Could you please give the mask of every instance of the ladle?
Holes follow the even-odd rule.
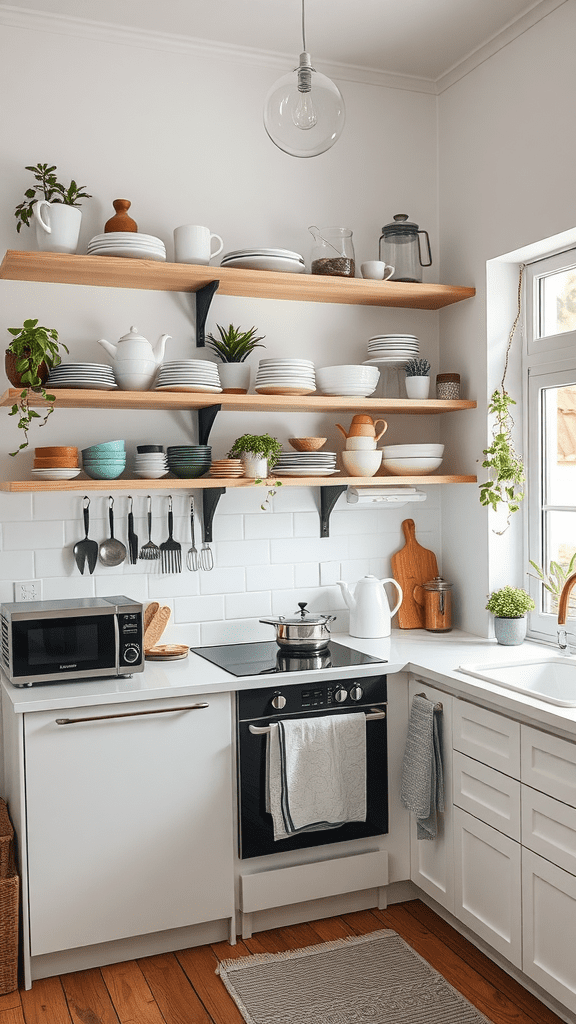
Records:
[[[126,558],[127,553],[125,545],[114,538],[114,515],[113,511],[114,501],[113,497],[109,495],[109,512],[110,538],[99,545],[99,559],[104,565],[112,567],[121,564]]]

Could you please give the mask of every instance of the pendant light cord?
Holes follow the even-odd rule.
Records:
[[[306,53],[305,25],[305,9],[304,11],[305,4],[305,0],[302,0],[302,16],[301,20],[302,24],[302,50]]]

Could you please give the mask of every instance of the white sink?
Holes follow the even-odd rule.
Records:
[[[509,662],[505,665],[501,663],[485,664],[464,664],[459,666],[460,671],[484,680],[536,698],[549,703],[566,707],[576,707],[576,660],[571,657],[550,656],[537,660],[520,660]]]

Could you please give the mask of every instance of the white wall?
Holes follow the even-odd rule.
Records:
[[[457,436],[463,458],[470,471],[476,460],[480,480],[482,453],[488,441],[486,402],[502,376],[504,351],[516,309],[516,268],[501,269],[495,282],[493,264],[491,274],[495,299],[487,318],[487,261],[575,226],[574,188],[575,136],[572,129],[576,73],[573,44],[576,37],[576,2],[569,0],[439,96],[439,129],[440,235],[442,242],[441,280],[474,281],[478,297],[440,313],[442,369],[463,369],[470,396],[478,399],[478,412],[466,418],[466,431]],[[468,581],[461,594],[461,620],[464,626],[480,633],[482,620],[489,629],[488,614],[483,610],[488,592],[506,583],[526,587],[526,568],[521,555],[522,515],[514,515],[510,531],[502,538],[492,533],[494,523],[479,503],[476,488],[444,489],[442,511],[445,570]],[[519,373],[520,334],[514,341],[512,368],[506,383],[521,410],[522,395]],[[448,429],[455,435],[455,426],[449,417]]]
[[[140,230],[164,238],[172,259],[172,229],[180,223],[203,223],[223,236],[226,250],[259,245],[290,248],[309,256],[311,223],[343,223],[353,228],[357,261],[375,257],[380,228],[401,210],[429,230],[434,253],[438,253],[435,96],[344,82],[348,118],[345,132],[333,150],[313,160],[295,160],[274,148],[260,123],[263,98],[279,71],[166,51],[152,42],[132,47],[112,35],[109,40],[4,26],[0,35],[0,113],[2,208],[0,215],[0,248],[35,249],[32,232],[16,233],[13,212],[32,180],[24,165],[52,162],[67,183],[74,176],[95,198],[85,203],[79,252],[112,214],[112,199],[127,197]],[[0,600],[12,600],[12,580],[42,578],[44,598],[124,592],[139,599],[160,598],[175,608],[167,639],[195,642],[270,635],[256,620],[261,613],[293,613],[298,599],[324,610],[340,605],[337,577],[355,580],[365,571],[390,576],[389,556],[403,544],[400,522],[408,515],[416,520],[419,542],[436,551],[441,566],[439,488],[429,486],[425,505],[389,512],[347,510],[342,497],[332,518],[330,537],[320,541],[315,490],[287,488],[274,500],[274,515],[260,512],[261,492],[228,492],[219,504],[214,523],[216,569],[211,574],[149,575],[147,562],[110,571],[99,565],[93,578],[79,576],[71,548],[81,536],[82,494],[0,494]],[[96,339],[116,340],[134,324],[151,339],[168,332],[167,359],[206,354],[195,348],[193,305],[185,295],[0,281],[3,326],[16,326],[29,316],[57,329],[73,360],[107,361]],[[267,355],[314,355],[317,365],[362,361],[370,333],[398,330],[416,333],[435,373],[438,368],[438,313],[215,297],[206,328],[214,331],[216,322],[255,325],[266,335]],[[88,444],[125,436],[131,456],[137,441],[180,442],[195,434],[194,417],[182,414],[100,413],[56,410],[46,426],[32,435],[31,450],[12,459],[6,454],[20,442],[13,420],[3,413],[1,472],[5,479],[28,477],[35,444]],[[214,457],[223,456],[234,437],[249,430],[268,431],[280,438],[320,432],[339,446],[334,417],[259,414],[255,417],[219,416],[212,438]],[[391,418],[388,440],[438,439],[439,418]],[[92,537],[100,541],[107,533],[107,490],[92,496]],[[188,547],[185,493],[175,492],[176,536]],[[154,492],[155,541],[165,538],[166,492]],[[138,533],[145,538],[145,485],[135,498]],[[115,495],[119,536],[125,536],[126,495]],[[462,267],[448,264],[445,278],[461,284]]]

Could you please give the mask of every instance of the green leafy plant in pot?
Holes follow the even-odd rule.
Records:
[[[60,346],[68,353],[67,345],[59,341],[56,329],[38,325],[38,319],[27,319],[20,328],[8,328],[8,332],[13,336],[5,355],[6,375],[15,388],[24,386],[16,403],[12,406],[9,415],[19,416],[18,427],[24,434],[24,440],[16,451],[10,453],[13,457],[29,445],[28,431],[34,419],[42,419],[40,426],[45,424],[54,407],[55,396],[45,391],[44,384],[51,368],[61,362],[59,351]],[[30,391],[37,393],[49,406],[44,418],[30,406]]]
[[[85,186],[77,184],[73,178],[67,187],[59,182],[56,175],[57,166],[39,163],[25,168],[34,175],[35,184],[25,191],[25,199],[15,209],[18,233],[34,219],[38,246],[41,251],[51,251],[72,254],[76,252],[81,222],[80,200],[93,198],[85,190]]]
[[[244,463],[244,476],[254,478],[257,482],[262,478],[267,477],[277,461],[282,451],[282,446],[280,442],[266,433],[262,435],[252,435],[246,434],[236,439],[228,453],[229,458],[241,458]]]
[[[521,644],[524,640],[526,635],[526,613],[535,608],[535,603],[531,596],[522,588],[517,588],[508,585],[490,594],[486,609],[494,615],[495,636],[498,642],[503,645],[510,646]]]
[[[254,325],[247,332],[231,324],[226,329],[217,323],[219,338],[214,337],[211,333],[206,336],[206,344],[218,357],[222,364],[219,370],[224,393],[247,393],[250,379],[250,368],[243,364],[256,347],[265,347],[261,343],[265,336],[257,336],[257,329]]]

